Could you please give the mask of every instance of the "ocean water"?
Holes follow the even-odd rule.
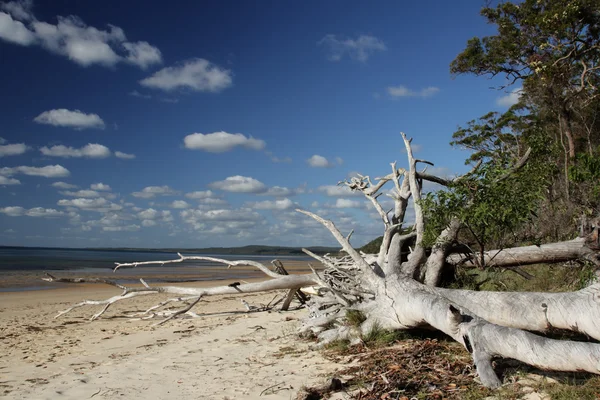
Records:
[[[172,260],[179,258],[176,252],[152,252],[117,250],[65,249],[37,248],[8,248],[0,248],[0,292],[20,290],[35,290],[50,289],[64,286],[64,284],[42,282],[45,271],[60,277],[102,277],[126,284],[138,282],[141,276],[147,283],[197,281],[231,279],[247,279],[263,275],[257,271],[247,269],[243,270],[229,269],[223,264],[205,261],[188,261],[181,263],[123,268],[113,274],[112,270],[117,262],[121,263]],[[308,261],[312,260],[309,256],[229,255],[182,253],[188,256],[195,255],[206,256],[230,260],[254,260],[269,266],[270,261],[277,258],[283,260]]]
[[[119,250],[62,249],[38,248],[10,248],[0,248],[0,271],[32,271],[39,270],[43,271],[62,270],[87,270],[91,268],[101,268],[110,269],[114,268],[115,262],[128,263],[126,262],[171,260],[179,258],[176,252],[150,252]],[[268,263],[273,259],[311,261],[312,257],[304,256],[246,255],[228,255],[183,253],[187,256],[206,256],[231,260],[251,260]],[[191,261],[180,264],[173,264],[179,267],[220,266],[224,265],[205,261]],[[161,265],[144,267],[147,268],[157,268]]]

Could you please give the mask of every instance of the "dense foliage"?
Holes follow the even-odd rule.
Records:
[[[472,151],[467,163],[480,163],[479,168],[444,191],[428,194],[423,200],[429,225],[428,241],[452,218],[459,218],[468,230],[461,233],[465,244],[472,245],[482,253],[485,247],[511,245],[525,241],[537,243],[542,241],[565,239],[575,232],[577,220],[581,215],[598,215],[600,208],[600,128],[597,121],[600,108],[597,86],[600,82],[600,3],[596,0],[527,0],[517,3],[503,2],[495,7],[484,7],[481,13],[489,23],[497,26],[497,35],[469,40],[466,47],[451,64],[451,73],[496,76],[506,78],[500,89],[519,90],[519,101],[503,114],[491,112],[469,123],[455,133],[451,144]]]

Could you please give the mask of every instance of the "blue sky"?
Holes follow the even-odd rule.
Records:
[[[64,0],[48,2],[0,2],[0,143],[0,245],[91,247],[103,246],[164,247],[236,246],[250,244],[292,245],[334,245],[329,233],[293,209],[309,209],[335,221],[343,231],[355,229],[354,243],[359,246],[381,233],[381,227],[365,200],[332,187],[356,171],[373,177],[389,173],[391,161],[406,162],[399,131],[413,138],[418,157],[435,162],[434,171],[446,176],[463,171],[466,153],[448,146],[455,128],[489,111],[506,109],[515,96],[492,89],[493,81],[469,76],[451,78],[449,64],[471,37],[495,33],[478,14],[483,2],[405,1],[383,2],[202,1],[169,4],[147,1],[87,1]]]

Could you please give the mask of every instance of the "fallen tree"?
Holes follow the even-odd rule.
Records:
[[[377,254],[363,254],[351,246],[349,237],[341,233],[333,222],[305,210],[296,210],[321,223],[331,233],[342,247],[343,257],[321,256],[303,250],[324,265],[324,271],[298,275],[284,275],[260,263],[251,261],[230,261],[208,257],[179,255],[175,260],[116,264],[115,270],[149,264],[166,264],[197,260],[217,262],[232,266],[243,265],[254,266],[269,277],[268,281],[206,288],[171,286],[151,286],[142,281],[143,287],[131,288],[106,280],[94,280],[118,287],[123,291],[121,295],[98,301],[83,301],[58,315],[86,305],[105,305],[92,319],[99,318],[113,303],[137,296],[165,293],[177,296],[132,317],[159,318],[161,323],[184,314],[198,316],[191,311],[205,295],[249,293],[289,289],[285,303],[289,304],[297,288],[319,286],[323,295],[313,296],[308,302],[309,315],[300,328],[300,333],[316,335],[322,344],[339,339],[355,339],[375,328],[398,329],[429,327],[441,331],[464,346],[471,353],[482,384],[489,387],[498,387],[501,383],[492,366],[494,358],[512,358],[543,369],[562,371],[585,371],[600,374],[600,344],[588,342],[550,339],[533,333],[556,329],[583,333],[600,341],[600,283],[578,291],[565,293],[481,292],[436,287],[445,266],[472,263],[473,255],[449,254],[463,224],[458,218],[451,219],[429,247],[424,239],[426,222],[421,202],[423,181],[427,180],[444,185],[464,179],[468,174],[451,181],[430,175],[417,169],[419,163],[430,163],[414,158],[410,140],[402,133],[408,159],[408,169],[397,168],[394,162],[390,175],[373,180],[360,175],[342,183],[351,190],[362,192],[378,213],[384,225],[383,241]],[[597,248],[590,248],[590,240],[577,240],[566,244],[552,244],[494,251],[482,255],[485,262],[511,266],[543,261],[560,261],[581,258],[598,263]],[[378,199],[388,181],[392,184],[393,211],[386,212]],[[411,197],[415,216],[414,226],[408,233],[402,229]],[[344,322],[349,310],[362,313],[364,321],[357,328]],[[414,239],[414,246],[407,258],[402,255],[403,243]],[[45,280],[77,283],[91,280],[58,278],[49,275]],[[186,301],[186,306],[176,309],[164,307]],[[597,241],[599,227],[593,226],[591,236]],[[526,160],[520,160],[514,165],[519,169]]]

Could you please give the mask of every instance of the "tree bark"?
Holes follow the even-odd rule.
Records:
[[[588,242],[586,238],[578,238],[573,240],[548,244],[519,247],[484,252],[483,257],[484,265],[490,267],[494,266],[503,267],[511,267],[543,263],[554,263],[580,259],[590,261],[597,265],[599,264],[598,253],[588,247]],[[472,255],[456,254],[451,254],[445,259],[448,263],[456,266],[473,267],[478,266]]]

